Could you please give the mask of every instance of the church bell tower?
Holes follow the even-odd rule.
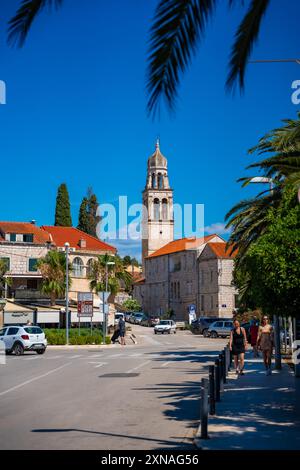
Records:
[[[144,262],[145,258],[174,239],[173,193],[173,190],[170,188],[167,167],[167,159],[161,154],[159,141],[157,139],[155,151],[148,159],[147,176],[146,186],[143,192],[143,203],[144,209],[142,229],[143,238],[142,241],[142,251],[143,273],[144,271]]]

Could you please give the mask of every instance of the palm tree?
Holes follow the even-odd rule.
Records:
[[[148,107],[149,114],[155,114],[159,106],[160,99],[164,98],[169,109],[174,111],[180,77],[186,70],[196,52],[198,44],[204,37],[206,25],[215,12],[217,0],[159,0],[150,32],[150,41],[147,89],[149,94]],[[242,91],[244,88],[244,80],[247,63],[254,45],[257,40],[262,20],[270,4],[270,0],[251,0],[248,9],[237,30],[232,48],[226,85],[228,90],[233,90],[237,83]],[[230,6],[241,1],[227,0]]]
[[[43,279],[42,288],[42,292],[50,295],[50,299],[51,305],[55,305],[56,298],[61,297],[65,295],[66,285],[66,258],[64,253],[54,250],[52,250],[47,253],[45,257],[40,259],[37,263],[37,266],[42,275]],[[69,288],[71,285],[71,280],[69,276]],[[71,269],[70,265],[68,269]]]
[[[295,193],[295,199],[294,203],[297,204],[296,193],[300,187],[300,111],[296,120],[284,120],[284,126],[273,130],[260,139],[259,144],[248,151],[252,154],[256,152],[260,155],[272,153],[271,156],[258,162],[249,165],[247,169],[255,169],[260,172],[266,177],[273,180],[274,188],[262,192],[252,199],[242,201],[234,206],[226,215],[227,224],[226,228],[233,228],[228,242],[232,251],[237,248],[239,251],[238,262],[242,261],[244,256],[251,244],[257,240],[266,230],[269,224],[268,213],[270,206],[275,208],[281,205],[284,192],[290,186]],[[243,187],[251,182],[252,177],[248,177],[237,180],[243,182]]]
[[[9,278],[5,277],[7,272],[8,272],[8,264],[6,260],[4,259],[0,259],[0,295],[5,288],[5,284],[7,285],[11,285],[11,278]]]
[[[174,109],[179,82],[180,74],[184,72],[191,61],[198,44],[203,37],[208,20],[213,16],[218,0],[159,0],[150,32],[150,42],[148,80],[147,86],[149,94],[148,109],[150,113],[155,113],[161,97],[164,97],[170,109]],[[261,22],[270,4],[270,0],[250,0],[249,7],[236,32],[229,65],[229,72],[226,85],[232,90],[238,81],[241,89],[244,89],[244,80],[247,63],[254,45],[258,38]],[[21,4],[14,17],[9,21],[8,36],[8,42],[19,46],[23,46],[33,22],[40,12],[44,9],[57,9],[63,4],[63,0],[22,0]],[[228,0],[229,7],[236,3],[241,4],[240,0]]]
[[[127,289],[131,286],[132,282],[132,278],[131,274],[127,272],[122,259],[118,255],[112,256],[107,254],[98,256],[98,259],[92,262],[89,276],[90,282],[90,286],[91,290],[95,290],[97,292],[106,290],[106,274],[107,272],[108,290],[114,297],[123,285]],[[113,263],[115,264],[108,264]]]

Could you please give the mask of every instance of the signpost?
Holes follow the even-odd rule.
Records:
[[[194,321],[196,318],[196,305],[194,304],[190,304],[188,308],[189,312],[189,322],[190,326],[193,320]]]
[[[106,308],[107,301],[110,294],[110,292],[108,291],[101,291],[97,293],[99,297],[102,301],[103,322],[102,325],[102,333],[103,337],[102,340],[103,344],[105,344],[106,332],[107,328],[106,327],[106,313],[108,313],[107,309]]]

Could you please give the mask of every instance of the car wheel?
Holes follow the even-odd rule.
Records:
[[[174,334],[176,334],[176,330],[174,330]]]
[[[154,334],[157,334],[157,331],[154,331]]]
[[[171,334],[171,330],[170,331],[169,329],[168,334]]]
[[[202,333],[204,337],[209,337],[209,333],[207,328],[203,330]]]
[[[38,349],[40,350],[36,350],[37,354],[39,354],[40,355],[45,353],[46,349]]]
[[[210,333],[210,337],[213,338],[217,338],[218,336],[217,332],[215,331],[213,331]]]
[[[16,356],[20,356],[24,354],[24,348],[22,344],[20,343],[16,343],[13,347],[13,351]]]

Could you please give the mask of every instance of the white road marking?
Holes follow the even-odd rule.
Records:
[[[134,354],[128,355],[128,357],[139,357],[144,354],[142,353],[136,353]]]
[[[115,354],[107,356],[105,357],[107,358],[116,358],[124,355],[121,353],[117,353],[119,354]]]
[[[35,360],[39,358],[38,356],[34,356],[32,357],[25,358],[22,360],[26,361]]]
[[[0,396],[2,396],[20,388],[28,384],[38,380],[56,372],[72,364],[70,361],[69,363],[68,363],[56,368],[49,371],[44,374],[40,375],[26,381],[7,390],[6,391],[0,392]]]
[[[164,362],[166,363],[162,364],[162,367],[165,367],[171,363],[170,361],[168,362]]]
[[[93,358],[98,358],[103,357],[103,354],[95,354],[91,355],[87,357],[88,359]]]
[[[80,357],[82,357],[82,355],[80,354],[78,355],[74,355],[69,358],[72,359],[76,359]]]
[[[134,371],[139,369],[145,366],[151,362],[152,361],[147,361],[143,363],[138,366],[127,371],[126,373],[130,373],[134,372]]]
[[[98,368],[102,366],[108,364],[104,362],[89,362],[89,364],[96,364],[94,367],[94,368]]]
[[[61,355],[57,355],[59,356],[54,356],[46,357],[47,360],[51,360],[58,359],[62,357]]]

